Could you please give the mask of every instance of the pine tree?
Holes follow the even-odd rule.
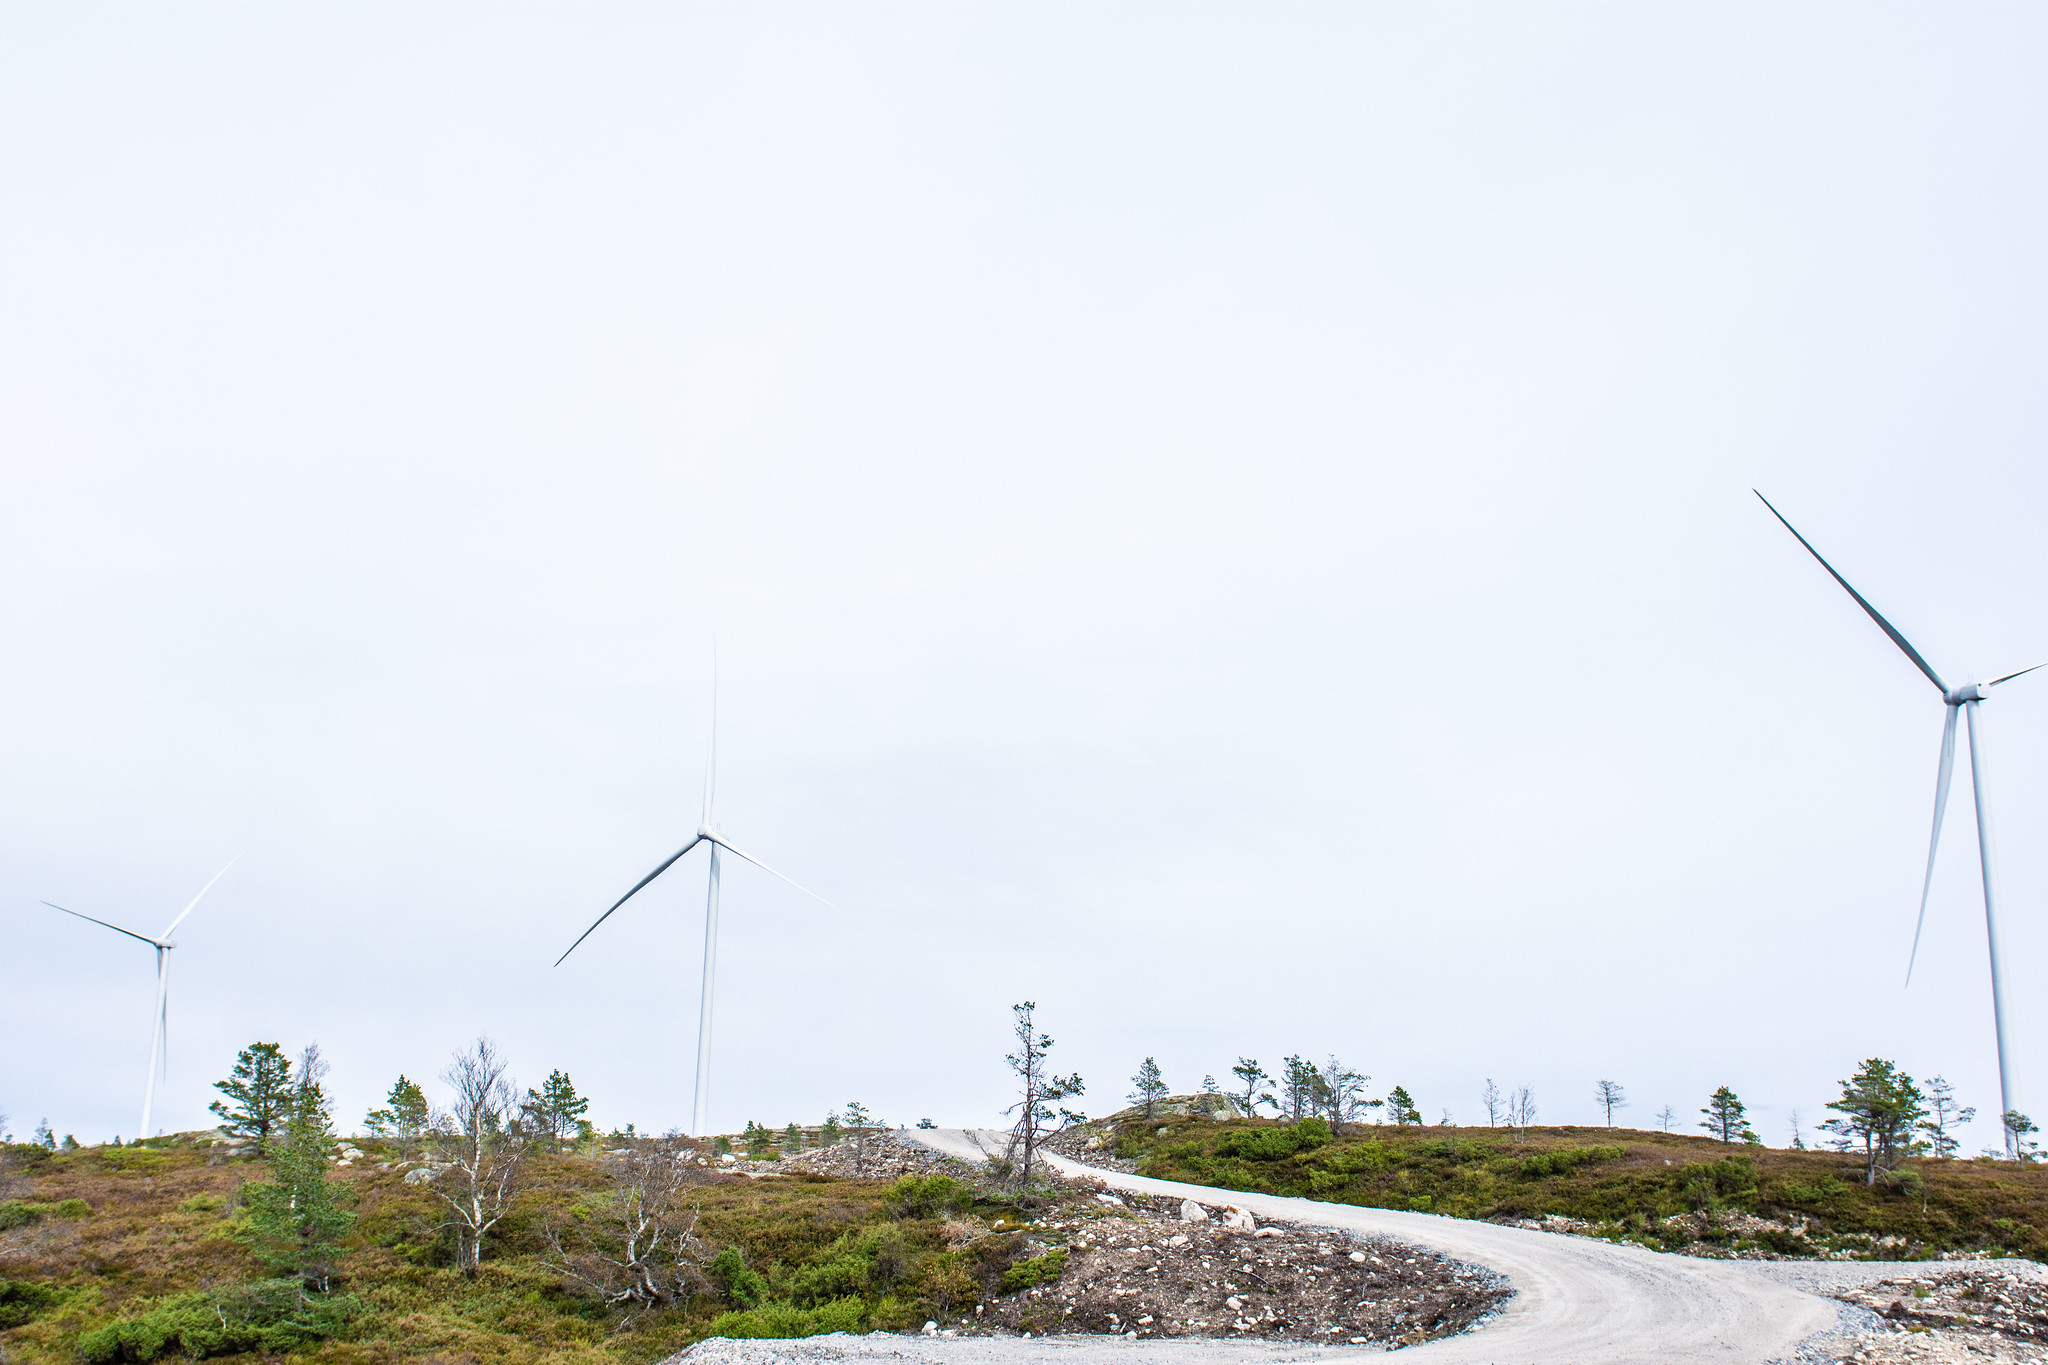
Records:
[[[1282,1104],[1291,1120],[1298,1121],[1307,1114],[1313,1113],[1316,1106],[1321,1077],[1315,1064],[1299,1056],[1291,1055],[1284,1059],[1282,1074],[1280,1078]]]
[[[1271,1079],[1254,1059],[1241,1057],[1238,1062],[1231,1070],[1245,1088],[1240,1105],[1247,1116],[1253,1114],[1258,1104],[1263,1103],[1277,1106],[1277,1102],[1269,1095],[1262,1096],[1258,1094],[1259,1086]]]
[[[292,1066],[277,1043],[257,1042],[241,1051],[229,1078],[214,1084],[232,1104],[213,1101],[209,1110],[223,1120],[221,1127],[225,1134],[253,1142],[261,1153],[266,1151],[275,1136],[279,1136],[292,1111]]]
[[[558,1142],[577,1129],[582,1116],[590,1106],[587,1098],[579,1096],[566,1073],[558,1069],[551,1072],[540,1091],[528,1090],[523,1108],[530,1124],[551,1142]]]
[[[274,1134],[267,1153],[273,1181],[246,1186],[241,1194],[248,1212],[247,1241],[257,1256],[275,1268],[298,1276],[307,1286],[325,1292],[342,1242],[355,1217],[341,1206],[336,1185],[327,1180],[334,1135],[321,1081],[326,1069],[315,1044],[305,1051],[289,1089],[289,1106],[281,1131]]]
[[[1387,1113],[1397,1127],[1405,1127],[1412,1123],[1419,1126],[1423,1118],[1406,1088],[1398,1085],[1389,1092],[1386,1102]]]
[[[842,1138],[842,1129],[837,1112],[828,1113],[820,1128],[820,1146],[831,1146]]]
[[[54,1151],[56,1144],[55,1137],[45,1117],[39,1123],[32,1137],[32,1144]]]
[[[1160,1069],[1153,1058],[1148,1056],[1131,1080],[1135,1088],[1129,1098],[1141,1107],[1144,1118],[1149,1121],[1154,1117],[1157,1102],[1167,1094],[1168,1088],[1162,1080]]]
[[[365,1127],[372,1135],[395,1138],[409,1151],[430,1123],[431,1109],[422,1088],[401,1073],[387,1096],[385,1108],[372,1111],[365,1116]]]
[[[1707,1106],[1700,1111],[1706,1118],[1700,1125],[1725,1143],[1731,1143],[1738,1139],[1748,1140],[1749,1136],[1745,1122],[1745,1106],[1730,1088],[1724,1085],[1715,1091]]]
[[[1837,1135],[1837,1148],[1850,1151],[1861,1143],[1866,1164],[1866,1184],[1875,1186],[1880,1171],[1888,1172],[1923,1148],[1913,1134],[1926,1113],[1922,1094],[1909,1076],[1886,1059],[1870,1058],[1849,1080],[1841,1082],[1842,1094],[1827,1106],[1838,1114],[1820,1127]]]
[[[784,1131],[781,1149],[784,1155],[793,1155],[802,1152],[802,1132],[795,1123],[791,1122]]]

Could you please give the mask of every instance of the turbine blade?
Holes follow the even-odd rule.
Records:
[[[660,875],[703,840],[704,836],[699,834],[646,875],[588,928],[553,965],[557,966],[606,919],[635,894]]]
[[[1909,986],[1923,929],[1940,836],[1952,774],[1959,706],[1949,705],[1946,709],[1928,860],[1918,917],[1905,984]]]
[[[790,878],[734,846],[719,835],[709,836],[716,845],[737,856],[769,872],[797,889],[829,906],[831,903]]]
[[[42,903],[51,908],[57,909],[64,913],[108,928],[117,932],[159,948],[163,946],[157,941],[112,924],[67,909],[44,900]]]
[[[2021,670],[1990,680],[1983,686],[1995,686],[2036,670],[2048,666],[2048,660],[2043,663],[2037,664]]]
[[[1890,623],[1855,589],[1849,584],[1760,492],[1753,489],[1760,500],[1846,591],[1944,695],[1949,691],[1942,679],[1905,637]]]
[[[206,893],[239,858],[239,852],[206,883],[164,932],[161,939],[168,941],[172,934]]]

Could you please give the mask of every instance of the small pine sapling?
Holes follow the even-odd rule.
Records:
[[[1134,1090],[1129,1097],[1140,1109],[1147,1122],[1153,1119],[1158,1101],[1166,1096],[1168,1088],[1163,1081],[1161,1071],[1154,1058],[1147,1056],[1132,1079]]]

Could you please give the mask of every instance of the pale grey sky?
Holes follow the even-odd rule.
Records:
[[[1546,1120],[1591,1120],[1597,1077],[1627,1084],[1635,1123],[1734,1085],[1774,1145],[1866,1055],[1949,1076],[1989,1116],[1997,1099],[1971,817],[1957,801],[1916,984],[1902,992],[1942,714],[1934,692],[1754,501],[1756,484],[1952,677],[1987,676],[2048,658],[2042,471],[2047,21],[2031,6],[458,6],[0,5],[0,764],[0,1110],[89,1138],[133,1134],[149,1039],[148,950],[40,907],[46,898],[153,933],[231,853],[245,854],[180,934],[162,1126],[194,1128],[239,1045],[323,1043],[346,1120],[484,1030],[530,1082],[566,1068],[605,1124],[687,1122],[704,875],[698,853],[554,970],[561,948],[696,824],[714,632],[723,662],[721,823],[834,908],[743,867],[727,874],[713,1119],[784,1124],[858,1097],[892,1120],[990,1121],[1007,1101],[1007,1006],[1028,996],[1105,1113],[1148,1053],[1180,1089],[1246,1055],[1332,1052],[1470,1122],[1484,1078],[1534,1086]],[[2023,1097],[2043,1108],[2048,684],[2020,681],[1989,707]]]

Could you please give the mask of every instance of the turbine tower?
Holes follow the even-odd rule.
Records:
[[[49,907],[102,926],[152,946],[155,951],[157,986],[150,1059],[141,1114],[140,1137],[151,1137],[154,1088],[161,1072],[167,1080],[167,989],[168,953],[176,947],[171,937],[199,901],[238,858],[239,853],[207,882],[158,938],[151,938],[46,901],[41,902]]]
[[[700,999],[700,1014],[691,1128],[692,1135],[702,1137],[708,1103],[709,1066],[720,891],[720,855],[722,851],[752,863],[825,904],[822,898],[734,845],[711,823],[715,796],[717,704],[714,679],[710,749],[707,759],[700,826],[691,839],[647,874],[607,910],[557,959],[556,967],[608,917],[702,842],[709,845],[708,888]]]
[[[1990,689],[2044,666],[2039,664],[1985,681],[1950,687],[1910,642],[1846,581],[1761,493],[1753,490],[1769,509],[1942,694],[1945,711],[1927,868],[1906,979],[1909,986],[1922,932],[1953,768],[1958,712],[1966,721],[1981,868],[2001,1095],[2001,1124],[2009,1157],[2017,1157],[2017,1137],[2002,1119],[2017,1108],[2008,1026],[1997,910],[1997,886],[1994,846],[1985,779],[1983,725],[1979,704],[1989,699]]]

